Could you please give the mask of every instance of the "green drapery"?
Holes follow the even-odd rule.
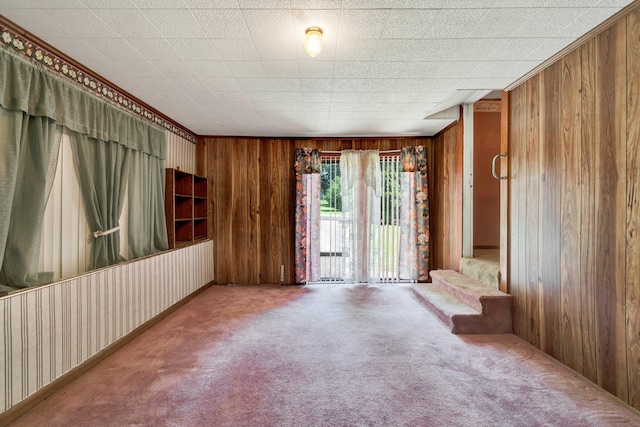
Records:
[[[99,140],[73,132],[72,149],[87,219],[92,232],[107,232],[119,226],[119,219],[122,212],[129,165],[128,160],[129,150],[118,144]],[[125,260],[120,254],[120,235],[119,230],[105,235],[96,235],[93,244],[89,266],[90,270],[107,266]]]
[[[0,108],[0,283],[13,287],[22,288],[39,284],[38,263],[43,216],[56,169],[61,138],[61,127],[48,117],[33,117],[21,111]]]
[[[126,147],[150,154],[161,159],[166,159],[166,140],[164,130],[154,126],[85,91],[38,67],[28,63],[4,50],[0,50],[0,82],[7,82],[0,85],[0,105],[6,109],[23,111],[29,115],[47,117],[75,132],[103,141],[113,141]]]
[[[131,149],[130,158],[131,163],[128,184],[128,200],[129,216],[128,239],[131,259],[152,254],[168,249],[168,241],[164,210],[165,167],[164,161],[156,157]]]
[[[0,263],[7,253],[19,253],[25,260],[35,254],[35,260],[11,263],[21,271],[9,274],[3,270],[3,276],[26,277],[22,282],[11,286],[22,287],[37,284],[37,264],[43,213],[51,183],[42,176],[53,178],[55,171],[60,140],[48,141],[50,134],[37,138],[34,132],[28,132],[29,152],[43,151],[41,163],[32,167],[15,162],[19,146],[14,142],[25,138],[21,130],[13,116],[25,117],[28,122],[47,124],[59,130],[62,125],[70,130],[74,139],[74,155],[88,219],[93,231],[106,231],[116,227],[124,199],[124,191],[128,179],[127,159],[134,151],[150,158],[142,167],[157,169],[145,174],[146,179],[131,178],[136,194],[149,193],[144,195],[147,201],[131,210],[130,234],[134,234],[135,256],[142,256],[167,248],[167,243],[164,216],[164,161],[166,154],[166,131],[134,116],[12,53],[5,49],[0,50],[0,103],[4,118],[1,125],[0,164],[0,234]],[[97,237],[92,252],[91,269],[122,260],[119,251],[119,233]],[[9,222],[10,216],[40,218],[32,225],[15,229],[17,244],[7,239],[15,225]],[[14,203],[13,194],[29,193],[24,198],[39,196],[38,202]],[[153,246],[139,243],[146,238],[143,233],[153,233]],[[41,182],[43,190],[35,190],[35,182]],[[143,192],[139,186],[146,186]]]

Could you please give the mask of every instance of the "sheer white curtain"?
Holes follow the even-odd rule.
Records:
[[[344,280],[348,283],[374,283],[378,281],[380,274],[379,258],[380,206],[380,199],[382,192],[382,183],[379,154],[378,150],[366,150],[362,151],[346,150],[341,153],[340,161],[343,222],[342,244]]]

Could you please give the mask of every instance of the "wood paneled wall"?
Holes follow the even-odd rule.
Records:
[[[515,333],[640,410],[640,231],[637,226],[640,220],[639,143],[640,112],[638,105],[640,74],[640,14],[637,10],[512,91],[510,95],[510,290],[515,299],[514,322]]]
[[[205,137],[198,140],[198,174],[207,175],[210,183],[210,236],[215,240],[215,278],[217,283],[254,284],[279,283],[281,265],[285,265],[285,284],[294,283],[294,184],[293,161],[296,147],[309,147],[329,151],[348,149],[372,149],[389,150],[411,145],[426,145],[429,162],[430,188],[435,188],[435,176],[440,173],[451,179],[449,166],[439,170],[434,164],[440,160],[459,153],[456,148],[448,149],[445,144],[458,144],[455,127],[436,143],[434,138],[344,139],[284,139]],[[432,233],[431,253],[439,268],[451,253],[449,241],[451,234],[449,230]],[[437,191],[430,194],[432,218],[450,218],[449,205],[445,204],[446,214],[437,214],[440,204],[434,197]],[[454,183],[449,182],[438,190],[442,197]],[[449,226],[450,222],[443,222],[442,226]]]
[[[431,222],[431,237],[435,244],[432,248],[432,269],[451,269],[459,271],[459,265],[462,254],[462,166],[463,154],[462,123],[461,121],[446,129],[435,137],[434,156],[434,164],[431,174],[434,178],[431,193],[432,197]]]

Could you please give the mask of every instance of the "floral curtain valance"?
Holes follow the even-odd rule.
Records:
[[[166,140],[164,130],[151,125],[112,105],[107,103],[43,70],[16,57],[4,49],[0,49],[0,81],[5,82],[0,87],[0,106],[8,110],[18,110],[35,117],[47,117],[75,132],[105,141],[113,141],[128,148],[143,152],[162,159],[166,157]]]

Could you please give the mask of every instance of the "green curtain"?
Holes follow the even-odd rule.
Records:
[[[88,136],[73,132],[72,148],[74,156],[74,161],[79,179],[82,197],[90,229],[95,233],[91,253],[89,269],[101,268],[125,260],[120,254],[120,235],[119,230],[111,231],[118,226],[124,202],[129,163],[129,150],[115,142],[99,140]]]
[[[20,110],[32,116],[42,116],[47,117],[75,132],[90,136],[101,141],[114,141],[123,146],[150,154],[165,160],[166,150],[165,131],[144,121],[90,93],[85,90],[10,53],[4,49],[0,49],[0,87],[0,106],[12,110]]]
[[[33,117],[21,111],[0,108],[0,283],[13,287],[22,288],[39,284],[38,264],[43,217],[56,169],[61,139],[61,127],[48,117]]]
[[[168,249],[168,241],[164,209],[165,169],[164,161],[158,158],[139,151],[131,150],[130,157],[131,164],[128,185],[128,203],[129,215],[128,238],[131,259],[153,254]]]

